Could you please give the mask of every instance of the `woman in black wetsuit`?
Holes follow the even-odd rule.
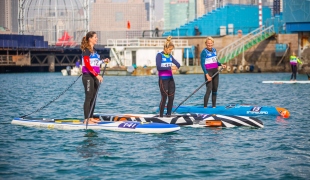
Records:
[[[83,38],[81,43],[82,57],[82,74],[83,72],[82,80],[84,87],[85,91],[84,112],[84,119],[85,117],[84,123],[86,123],[86,121],[90,113],[89,125],[90,124],[95,124],[100,122],[92,118],[93,113],[95,108],[95,102],[92,110],[91,108],[92,104],[95,100],[95,96],[97,91],[98,91],[99,84],[103,81],[103,76],[99,75],[100,71],[100,64],[104,62],[109,62],[109,59],[107,58],[102,61],[101,59],[100,61],[100,55],[95,51],[97,50],[93,47],[97,42],[97,36],[95,32],[93,31],[89,31]]]
[[[160,109],[160,117],[163,117],[164,110],[167,98],[168,97],[167,111],[166,116],[170,118],[171,114],[174,98],[175,88],[175,83],[173,77],[172,70],[175,70],[180,67],[180,65],[174,58],[171,54],[172,50],[174,49],[174,45],[171,41],[172,36],[169,36],[166,40],[163,51],[157,54],[156,59],[156,64],[158,72],[159,80],[158,82],[161,94]],[[173,63],[176,66],[172,66]]]
[[[209,97],[212,90],[212,107],[216,109],[216,104],[217,92],[219,81],[219,74],[215,74],[218,73],[218,66],[223,66],[221,67],[226,68],[226,65],[220,63],[217,59],[217,53],[215,48],[213,48],[214,43],[214,39],[212,37],[208,37],[205,41],[206,46],[207,47],[202,50],[200,58],[201,58],[201,66],[204,73],[205,79],[205,81],[211,81],[206,84],[207,89],[204,98],[204,107],[206,108],[208,103]]]

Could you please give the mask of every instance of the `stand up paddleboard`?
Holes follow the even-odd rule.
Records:
[[[115,115],[96,113],[93,118],[97,118],[105,122],[116,122],[129,121],[146,123],[147,122],[159,123],[168,124],[173,124],[185,126],[198,127],[237,127],[242,126],[260,128],[264,127],[262,122],[258,119],[253,117],[239,116],[227,116],[221,115],[199,114],[183,114],[173,115],[170,117],[159,117],[158,115],[150,114],[121,114]]]
[[[174,108],[173,107],[172,111],[178,113],[195,113],[214,114],[228,115],[245,116],[250,116],[265,115],[282,116],[283,118],[287,118],[291,115],[290,114],[288,110],[284,108],[271,106],[259,106],[251,105],[239,104],[241,105],[235,104],[229,104],[231,105],[223,106],[217,106],[215,109],[210,106],[206,108],[202,106],[181,106],[176,109],[176,112]],[[159,110],[158,108],[157,111]]]
[[[173,124],[151,123],[148,123],[128,121],[128,122],[124,121],[116,122],[107,121],[103,121],[96,124],[88,124],[88,129],[99,130],[106,130],[124,132],[147,133],[167,133],[177,131],[181,128],[177,125]],[[39,119],[31,118],[26,119],[22,118],[14,118],[11,123],[15,125],[19,125],[31,127],[46,128],[50,129],[71,130],[76,130],[85,129],[85,124],[83,124],[83,120],[79,119],[47,119],[43,118]]]
[[[310,83],[309,79],[308,81],[262,81],[262,83],[266,83],[277,84],[303,84]]]

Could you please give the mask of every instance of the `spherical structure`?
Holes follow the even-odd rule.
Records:
[[[39,35],[44,36],[44,40],[48,42],[50,45],[54,45],[58,42],[64,41],[75,42],[73,41],[80,42],[82,38],[88,30],[88,0],[39,0],[24,0],[19,2],[19,34]]]

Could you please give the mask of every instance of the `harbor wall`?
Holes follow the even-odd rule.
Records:
[[[298,70],[299,73],[310,73],[310,47],[304,43],[303,48],[299,47],[301,37],[297,34],[277,34],[252,47],[244,53],[244,67],[250,65],[254,66],[253,72],[291,72],[291,68],[289,62],[289,56],[294,52],[299,56],[303,63],[302,65],[299,65]],[[196,37],[187,39],[189,44],[197,47],[196,57],[193,64],[200,67],[200,54],[205,46],[204,42],[207,37]],[[224,36],[222,37],[214,37],[214,47],[218,51],[231,43],[239,38],[238,36]],[[289,48],[287,52],[284,57],[276,57],[275,52],[275,48],[276,44],[288,44]],[[238,67],[236,72],[241,72],[246,72],[245,68],[241,71],[238,69],[242,63],[243,55],[241,54],[236,57],[228,62],[227,65],[232,67],[234,66]],[[182,70],[195,73],[201,73],[200,68],[186,67],[182,67]],[[228,73],[224,69],[224,73]],[[233,71],[229,72],[233,74]],[[185,61],[185,59],[182,60]]]

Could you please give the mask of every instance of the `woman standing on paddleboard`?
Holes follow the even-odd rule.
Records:
[[[172,71],[177,70],[180,66],[180,65],[174,58],[171,54],[172,50],[174,49],[174,45],[171,41],[172,37],[170,35],[166,40],[163,51],[157,54],[156,59],[156,64],[158,72],[159,80],[158,82],[161,94],[160,109],[160,117],[163,117],[164,110],[167,98],[168,96],[167,112],[166,116],[170,117],[171,115],[174,98],[175,88],[175,84]],[[174,64],[175,66],[172,65]]]
[[[290,81],[291,80],[292,81],[296,81],[297,67],[298,62],[300,64],[301,64],[303,63],[299,60],[298,56],[297,58],[295,52],[293,52],[293,53],[290,57],[290,63],[292,72],[291,77]]]
[[[216,50],[217,49],[213,48],[214,43],[214,39],[211,37],[207,37],[205,41],[206,46],[207,47],[202,50],[200,58],[201,60],[201,66],[205,76],[205,81],[209,81],[206,85],[207,89],[204,98],[204,107],[206,108],[208,103],[209,97],[212,89],[212,107],[215,108],[216,106],[217,88],[218,90],[219,79],[218,66],[223,66],[221,67],[226,68],[226,65],[222,65],[219,61],[218,63]]]
[[[84,112],[85,124],[88,117],[92,117],[95,107],[95,102],[92,110],[91,107],[92,105],[95,100],[96,93],[98,89],[99,85],[103,80],[103,76],[99,75],[100,71],[100,66],[103,62],[109,62],[109,59],[107,58],[102,61],[100,59],[100,55],[95,51],[97,50],[93,47],[97,42],[97,37],[96,32],[92,31],[89,31],[83,38],[81,43],[82,57],[82,74],[83,72],[82,80],[84,87],[85,91]],[[91,124],[95,124],[100,122],[92,118],[90,118],[88,123]]]

